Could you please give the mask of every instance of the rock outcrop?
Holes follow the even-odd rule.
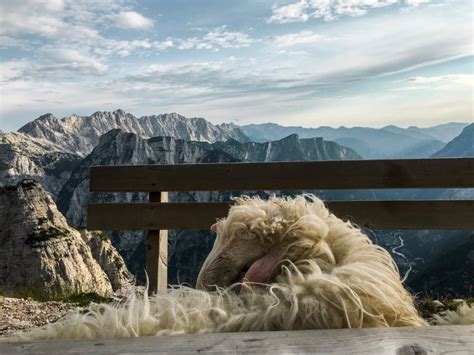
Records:
[[[113,290],[118,290],[125,285],[129,284],[132,277],[127,268],[122,257],[112,245],[107,235],[102,232],[93,232],[82,230],[81,233],[81,237],[90,249],[92,256],[98,263],[107,276],[112,286]]]
[[[38,299],[63,299],[82,294],[94,293],[100,296],[110,296],[114,290],[129,282],[130,277],[122,259],[103,236],[86,232],[81,233],[68,225],[62,214],[58,211],[52,197],[34,180],[24,180],[16,185],[0,188],[0,293],[13,296],[32,297]]]

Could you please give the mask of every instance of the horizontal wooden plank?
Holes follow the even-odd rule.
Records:
[[[130,354],[154,353],[165,354],[195,354],[200,353],[235,354],[311,354],[319,353],[352,354],[441,354],[446,353],[471,354],[474,347],[474,325],[450,326],[390,328],[290,331],[225,333],[193,335],[148,337],[113,339],[96,339],[69,341],[30,342],[0,343],[0,353],[9,354],[88,354],[92,353],[109,354],[125,353]]]
[[[332,212],[344,220],[348,219],[362,226],[374,229],[474,229],[474,200],[452,200],[450,201],[331,201],[326,203]],[[227,215],[229,203],[117,203],[115,204],[90,204],[88,208],[87,227],[91,230],[147,230],[170,229],[207,229],[216,219]]]
[[[446,158],[440,159],[376,160],[290,162],[254,163],[194,164],[131,166],[102,166],[90,167],[90,192],[136,192],[169,191],[279,190],[320,189],[356,189],[379,188],[429,188],[474,187],[474,158]]]

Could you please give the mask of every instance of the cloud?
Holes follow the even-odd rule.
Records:
[[[64,5],[63,1],[47,1],[20,0],[16,1],[0,1],[0,12],[3,14],[0,23],[0,34],[12,34],[21,33],[34,34],[47,37],[55,35],[64,24],[63,20],[57,16],[62,12]]]
[[[425,76],[417,76],[409,78],[405,81],[412,85],[424,84],[447,83],[455,83],[469,85],[474,85],[474,75],[462,74],[458,74],[456,75],[432,76],[427,77]]]
[[[0,48],[6,48],[15,47],[25,49],[29,48],[35,42],[26,39],[18,38],[8,35],[0,35]]]
[[[241,48],[249,46],[257,40],[251,38],[248,34],[241,32],[226,31],[226,25],[221,27],[215,28],[207,32],[204,36],[198,37],[192,37],[184,39],[176,39],[178,49],[208,49],[231,48]]]
[[[114,22],[116,26],[127,29],[151,29],[154,25],[152,20],[134,11],[123,11],[116,14],[110,15],[109,18]]]
[[[48,59],[55,64],[51,65],[46,65],[36,69],[40,72],[64,71],[70,69],[74,71],[78,71],[83,73],[96,74],[103,74],[108,71],[108,66],[106,64],[102,63],[100,59],[92,55],[81,52],[75,49],[67,48],[60,48],[49,46],[45,46],[42,51]]]
[[[359,16],[364,15],[371,9],[384,7],[396,4],[411,6],[417,6],[421,4],[429,2],[431,0],[300,0],[286,5],[279,6],[275,5],[272,10],[272,15],[267,22],[274,23],[305,22],[312,18],[319,18],[325,21],[331,21],[339,18],[343,16]]]
[[[275,46],[280,47],[289,47],[299,45],[308,45],[322,42],[328,39],[321,35],[309,30],[304,30],[297,33],[291,33],[283,35],[278,36],[274,36],[271,41]]]
[[[300,0],[300,1],[286,5],[282,6],[274,6],[272,10],[272,15],[268,21],[269,22],[283,23],[292,22],[306,22],[310,17],[308,10],[310,9],[310,5],[308,1],[304,0]]]
[[[407,5],[415,7],[425,3],[429,3],[431,0],[405,0],[405,1]]]
[[[403,81],[404,86],[391,89],[394,91],[431,90],[451,90],[449,91],[457,90],[474,89],[474,74],[450,74],[452,75],[432,76],[417,76],[411,77]]]

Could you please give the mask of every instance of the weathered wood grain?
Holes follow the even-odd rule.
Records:
[[[125,354],[147,353],[162,354],[191,354],[204,353],[227,354],[323,354],[327,353],[342,354],[474,354],[474,326],[440,326],[425,328],[400,328],[366,329],[287,331],[263,332],[228,333],[195,335],[129,338],[125,339],[105,339],[74,341],[59,341],[27,343],[0,343],[0,354],[71,354],[76,353]]]
[[[149,294],[166,291],[167,287],[167,276],[168,254],[168,231],[161,228],[154,229],[148,230],[147,239],[146,264],[146,269],[149,280]],[[160,203],[165,204],[168,200],[168,192],[151,192],[149,195],[149,199],[150,203]],[[120,221],[123,217],[121,215],[116,215],[116,219]]]
[[[331,201],[326,203],[331,211],[342,219],[348,219],[359,225],[373,229],[474,229],[474,200],[453,200],[451,201]],[[218,218],[226,216],[229,208],[229,203],[119,203],[115,204],[90,204],[88,208],[88,230],[146,230],[169,229],[207,229]]]
[[[164,191],[213,191],[236,190],[342,189],[395,188],[429,188],[474,187],[474,158],[446,158],[442,159],[369,160],[253,163],[184,164],[174,165],[120,166],[102,166],[90,167],[90,192],[141,192]]]

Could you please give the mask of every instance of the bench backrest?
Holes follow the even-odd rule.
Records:
[[[148,230],[147,271],[152,292],[166,289],[167,277],[167,229],[207,229],[217,218],[226,216],[229,206],[228,202],[167,203],[167,191],[309,190],[322,189],[389,189],[412,188],[474,188],[474,158],[444,158],[439,159],[369,160],[254,163],[232,163],[126,166],[95,166],[90,169],[90,192],[149,192],[149,203],[116,203],[92,204],[88,206],[87,226],[89,230]],[[327,206],[340,218],[349,219],[360,226],[376,229],[465,229],[474,230],[474,200],[399,200],[395,201],[328,201]]]

